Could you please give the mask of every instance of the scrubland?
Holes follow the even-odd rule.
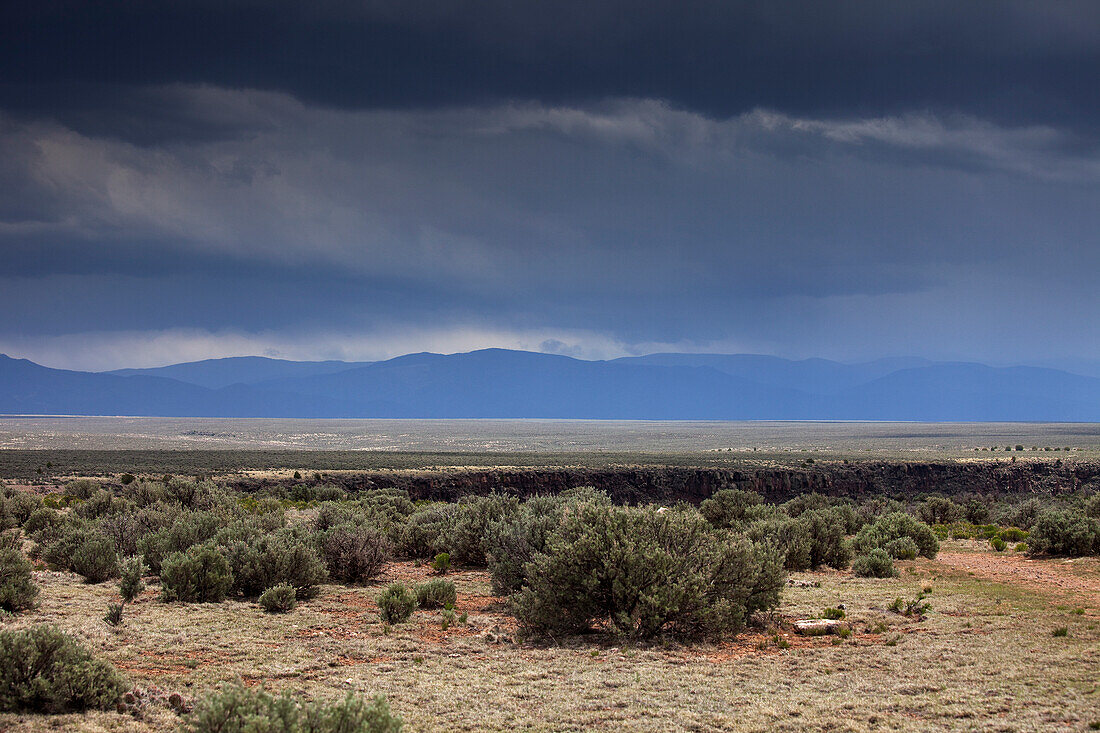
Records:
[[[591,488],[528,500],[494,494],[455,502],[414,502],[397,489],[350,491],[307,478],[246,494],[218,482],[137,475],[132,480],[74,481],[44,496],[8,487],[0,511],[8,555],[0,580],[14,589],[0,625],[4,639],[33,628],[54,627],[118,673],[118,686],[100,684],[115,704],[78,704],[56,695],[47,703],[0,685],[0,730],[243,730],[230,724],[212,728],[210,711],[245,710],[253,690],[286,695],[298,724],[257,730],[392,730],[397,721],[372,706],[379,695],[407,730],[1085,730],[1100,726],[1100,499],[1091,486],[1060,495],[875,497],[854,501],[808,493],[778,506],[751,492],[723,489],[699,505],[618,505]],[[356,700],[355,727],[336,728],[324,713]],[[828,618],[835,622],[829,634],[801,635],[793,622]],[[289,604],[260,604],[274,586],[293,599]],[[122,606],[118,624],[105,618],[112,603]],[[886,556],[883,567],[865,562],[874,554]]]

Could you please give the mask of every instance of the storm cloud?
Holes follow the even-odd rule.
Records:
[[[372,359],[412,351],[506,346],[598,357],[665,349],[756,352],[851,359],[903,354],[1016,363],[1100,357],[1100,303],[1093,280],[1100,269],[1100,156],[1095,89],[1100,82],[1100,15],[1090,3],[723,3],[632,4],[440,3],[319,3],[309,9],[269,3],[85,4],[58,2],[4,8],[0,34],[0,308],[10,316],[0,328],[0,350],[59,366],[104,368],[245,353]]]

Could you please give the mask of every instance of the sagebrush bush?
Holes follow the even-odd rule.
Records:
[[[783,579],[780,553],[715,530],[696,512],[660,512],[652,508],[635,509],[580,502],[573,504],[547,542],[547,547],[527,564],[527,584],[513,598],[513,607],[522,625],[533,632],[576,633],[590,629],[596,623],[605,624],[610,632],[632,638],[648,638],[664,632],[680,637],[715,636],[738,631],[751,612],[775,606]]]
[[[899,575],[894,567],[892,559],[885,549],[875,548],[866,554],[857,555],[852,564],[852,570],[855,575],[861,577],[887,578]]]
[[[450,528],[457,519],[458,509],[455,504],[434,504],[418,510],[410,516],[399,531],[396,550],[402,557],[427,559],[447,550],[447,535]]]
[[[415,592],[417,603],[420,608],[427,609],[447,607],[453,607],[457,600],[457,594],[455,585],[452,581],[443,579],[433,579],[416,586]]]
[[[321,542],[321,552],[330,577],[345,583],[358,583],[368,581],[380,572],[386,562],[392,559],[393,550],[391,542],[387,536],[373,527],[345,524],[336,527],[326,533]]]
[[[840,569],[847,568],[851,560],[851,549],[845,538],[847,518],[844,512],[835,508],[806,511],[797,518],[810,540],[810,569],[816,569],[822,565]]]
[[[384,697],[376,696],[370,703],[349,693],[344,700],[331,703],[317,702],[303,706],[296,703],[294,697],[288,692],[279,697],[273,697],[261,688],[248,688],[239,683],[226,685],[197,702],[193,711],[183,720],[182,729],[188,733],[398,733],[402,727],[402,720],[392,713]]]
[[[36,511],[43,508],[43,499],[37,495],[14,489],[9,489],[4,493],[0,493],[0,531],[24,525],[32,514]]]
[[[700,503],[699,510],[702,515],[713,527],[721,529],[728,528],[739,528],[745,523],[747,511],[763,502],[763,498],[755,492],[735,489],[721,489]]]
[[[755,522],[748,527],[747,535],[753,542],[766,544],[776,549],[782,556],[785,569],[797,571],[809,569],[811,564],[811,539],[801,521],[784,515]]]
[[[146,535],[137,542],[138,548],[152,572],[159,573],[162,559],[172,554],[185,551],[191,547],[205,542],[213,538],[225,524],[225,519],[213,513],[204,511],[196,512],[185,511],[176,514],[175,520],[156,531]]]
[[[927,499],[917,507],[916,516],[922,521],[928,524],[951,524],[964,519],[964,509],[949,498],[934,496]]]
[[[233,574],[221,548],[209,543],[191,547],[185,552],[180,552],[170,555],[162,562],[160,574],[162,599],[166,601],[201,602],[219,602],[223,601],[233,585]]]
[[[11,547],[0,547],[0,608],[9,612],[17,612],[33,608],[39,591],[32,578],[32,566],[19,550]]]
[[[883,549],[894,559],[905,560],[912,560],[917,558],[919,554],[919,548],[915,541],[909,536],[905,536],[888,541]]]
[[[934,558],[939,549],[939,543],[931,527],[907,514],[896,512],[880,517],[860,530],[852,543],[856,552],[865,555],[877,548],[884,549],[889,542],[904,537],[910,537],[917,545],[920,555],[930,559]]]
[[[508,595],[519,590],[525,579],[525,566],[536,554],[544,551],[548,537],[558,526],[569,498],[561,496],[538,496],[526,500],[516,514],[504,521],[495,523],[487,530],[488,562],[494,594]]]
[[[1087,516],[1083,512],[1066,509],[1048,509],[1039,514],[1028,537],[1029,553],[1053,555],[1082,556],[1100,552],[1100,522]]]
[[[119,592],[125,602],[132,602],[145,588],[143,577],[146,571],[145,565],[141,556],[132,556],[123,560],[120,564],[120,573]]]
[[[382,620],[387,623],[394,624],[404,622],[411,616],[417,605],[417,599],[405,584],[399,582],[390,584],[377,598],[377,602]]]
[[[27,518],[23,524],[23,529],[29,536],[42,530],[58,526],[64,522],[63,518],[60,513],[53,509],[45,507],[40,507],[32,512]]]
[[[465,565],[486,566],[489,541],[488,535],[490,526],[505,521],[518,511],[518,500],[513,497],[507,497],[497,494],[491,494],[487,496],[465,497],[459,502],[457,516],[452,524],[445,532],[445,544],[453,562]]]
[[[98,533],[92,533],[77,547],[71,558],[70,565],[72,570],[83,577],[86,582],[94,584],[104,582],[119,575],[118,557],[114,543],[110,538]]]
[[[269,587],[283,583],[294,586],[298,600],[308,600],[318,593],[317,586],[327,580],[328,574],[324,564],[311,541],[291,530],[281,530],[275,533],[258,535],[247,541],[237,541],[228,543],[225,550],[234,578],[233,591],[247,597],[256,597]]]
[[[297,598],[294,587],[287,584],[281,584],[271,587],[264,591],[260,596],[258,600],[260,606],[268,613],[284,613],[290,611],[295,607]]]
[[[105,661],[97,659],[80,643],[52,627],[40,626],[17,631],[0,631],[0,711],[54,713],[113,708],[127,687],[125,680],[115,668]]]
[[[120,514],[137,509],[133,503],[125,499],[117,497],[111,492],[101,489],[90,497],[73,508],[73,513],[77,516],[87,519],[95,519],[110,514]]]

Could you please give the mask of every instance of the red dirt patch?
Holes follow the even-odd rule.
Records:
[[[967,571],[986,578],[1009,584],[1026,586],[1042,592],[1071,596],[1079,602],[1083,601],[1094,606],[1100,606],[1100,576],[1077,575],[1064,559],[1037,559],[1000,553],[940,551],[935,560],[942,564]],[[1088,558],[1072,562],[1089,562]]]

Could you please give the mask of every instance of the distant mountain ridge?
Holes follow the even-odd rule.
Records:
[[[0,355],[0,413],[220,417],[553,418],[686,420],[803,419],[956,421],[1100,421],[1100,379],[1039,367],[992,367],[980,364],[932,362],[921,359],[892,359],[853,364],[814,359],[796,361],[761,355],[658,354],[596,362],[535,352],[488,349],[459,354],[411,354],[380,362],[300,362],[260,357],[240,357],[100,373],[60,370]]]

